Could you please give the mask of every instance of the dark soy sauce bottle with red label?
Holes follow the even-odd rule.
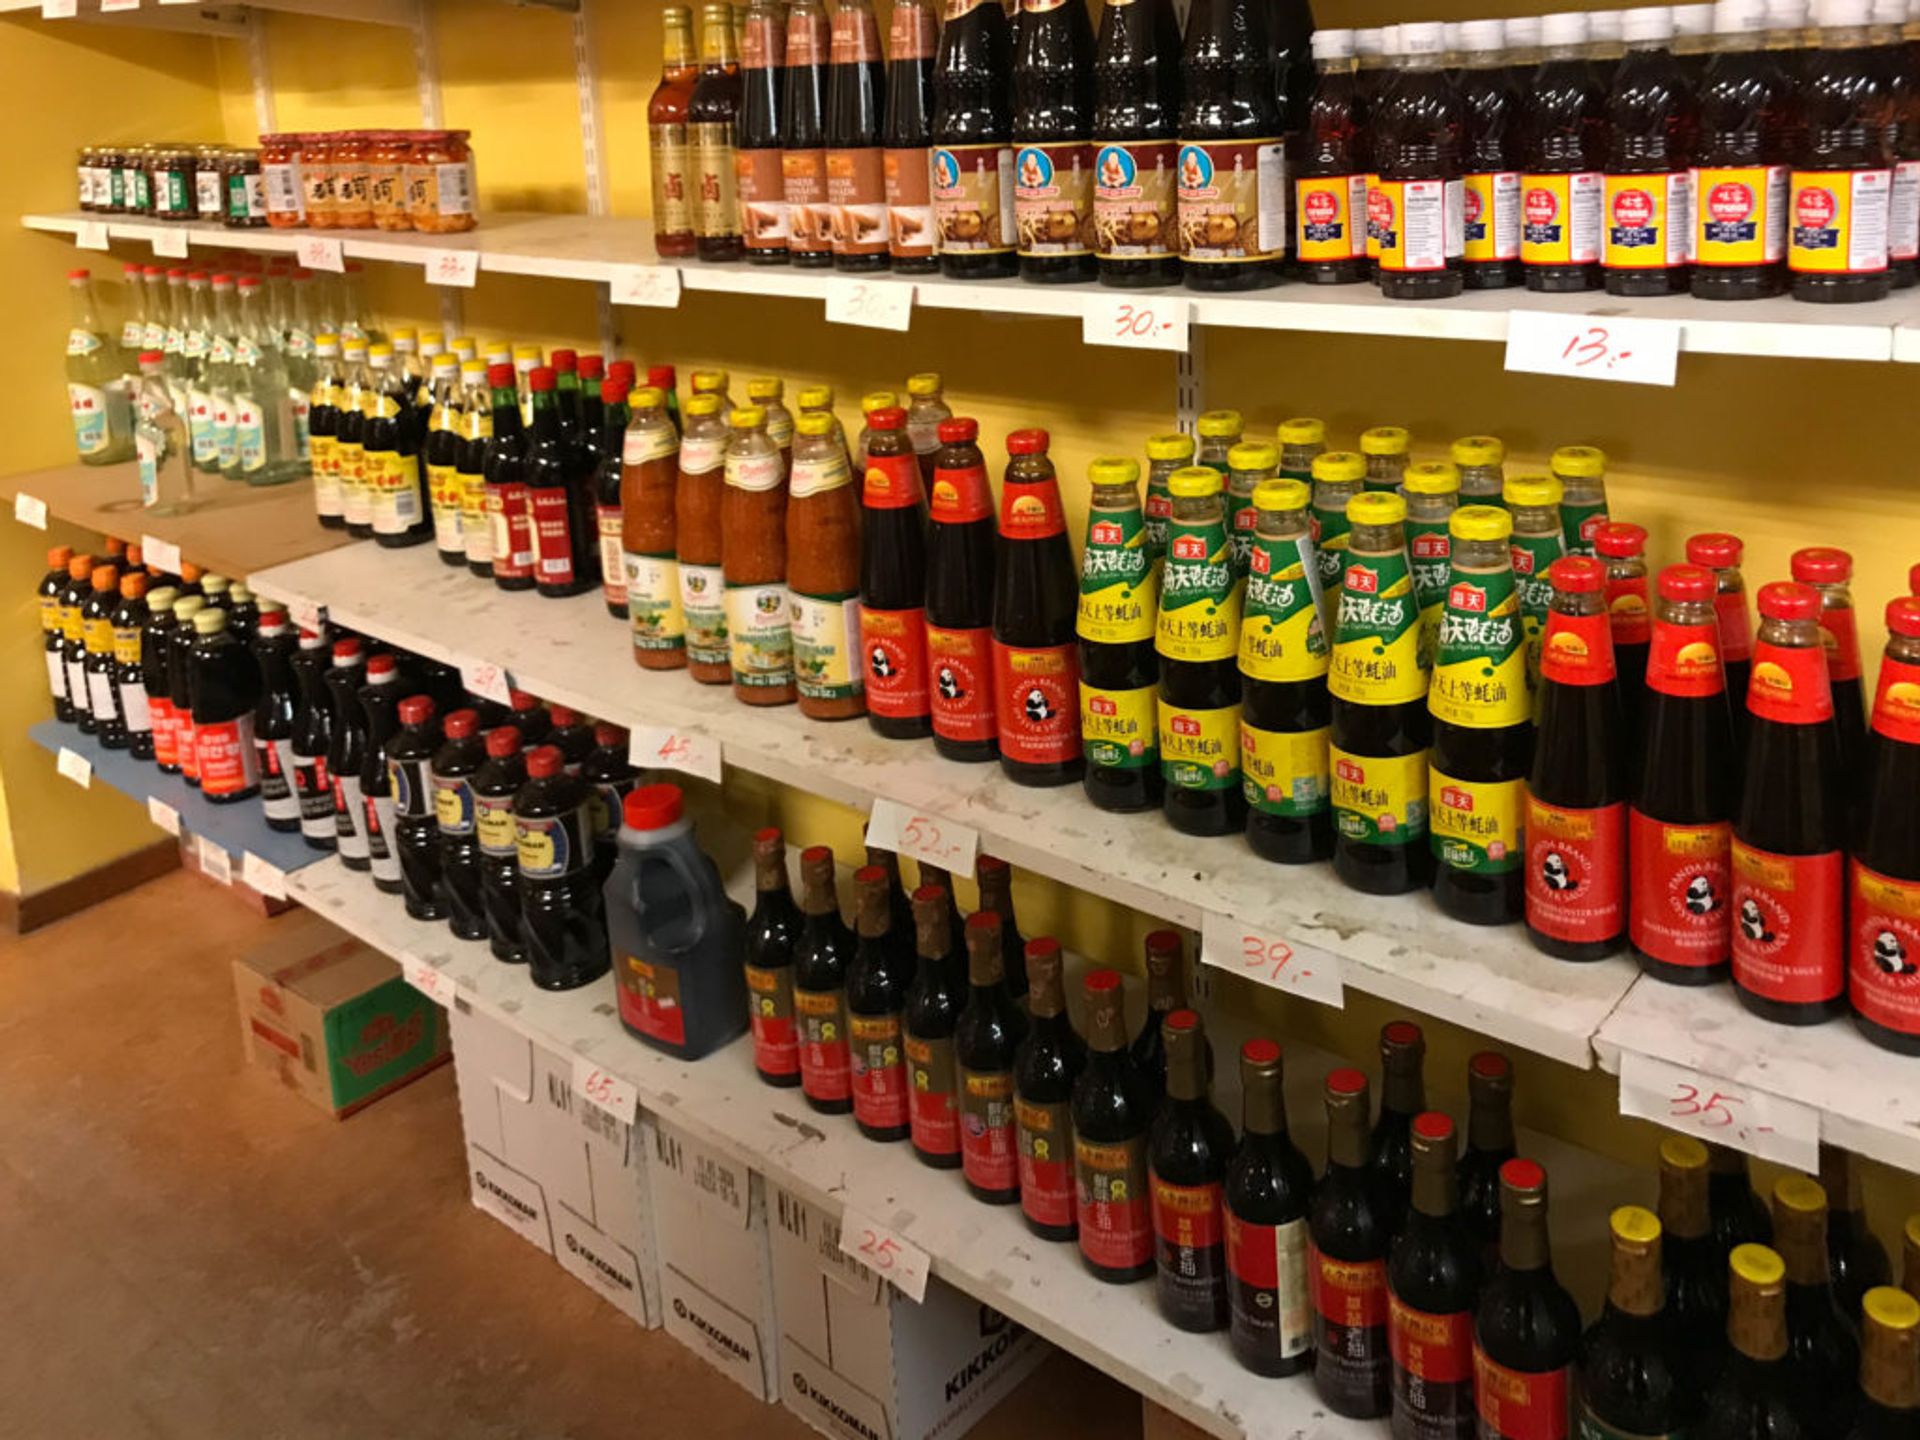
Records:
[[[1819,597],[1809,586],[1778,581],[1760,590],[1761,621],[1747,701],[1750,716],[1746,774],[1732,836],[1732,966],[1736,992],[1748,1010],[1779,1023],[1812,1025],[1846,1011],[1843,926],[1846,810],[1825,652],[1818,621]]]
[[[1566,960],[1594,960],[1617,951],[1625,937],[1626,812],[1628,789],[1624,730],[1612,653],[1612,632],[1603,594],[1604,569],[1596,559],[1571,555],[1555,561],[1547,571],[1552,590],[1542,650],[1542,683],[1537,700],[1535,749],[1526,815],[1526,923],[1530,939],[1541,952]]]
[[[253,713],[258,700],[259,673],[256,661],[245,645],[228,630],[225,610],[206,609],[192,616],[194,637],[188,663],[190,702],[202,797],[214,804],[230,804],[247,800],[259,793],[259,761],[253,738]]]
[[[495,958],[507,963],[526,962],[525,931],[521,907],[514,805],[527,776],[520,732],[515,727],[503,725],[485,734],[486,759],[474,776],[473,787],[483,896],[491,951]]]
[[[1232,1126],[1209,1099],[1209,1050],[1200,1016],[1183,1008],[1168,1016],[1163,1026],[1167,1057],[1167,1093],[1151,1125],[1148,1145],[1158,1304],[1162,1316],[1178,1329],[1199,1334],[1221,1329],[1228,1324],[1228,1293],[1224,1235],[1223,1178],[1236,1146]]]
[[[1174,226],[1177,117],[1180,109],[1180,27],[1171,0],[1136,0],[1130,4],[1103,6],[1093,60],[1095,169],[1094,214],[1099,277],[1103,285],[1126,288],[1177,283],[1182,276]]]
[[[991,761],[999,755],[992,649],[996,538],[992,494],[978,441],[978,423],[970,418],[951,418],[938,423],[940,446],[934,457],[926,567],[926,626],[934,748],[941,756],[958,761]]]
[[[1912,800],[1920,791],[1920,600],[1902,596],[1887,603],[1888,640],[1879,675],[1860,812],[1850,862],[1849,992],[1859,1030],[1874,1043],[1903,1054],[1920,1054],[1920,810]]]
[[[1004,975],[1008,993],[1018,1000],[1027,996],[1029,981],[1025,965],[1026,944],[1018,929],[1012,896],[1012,866],[1000,857],[982,854],[976,861],[975,874],[979,898],[979,909],[993,912],[1000,916]]]
[[[1243,1134],[1223,1177],[1230,1346],[1241,1364],[1257,1374],[1276,1377],[1298,1373],[1313,1363],[1313,1329],[1310,1317],[1308,1211],[1314,1184],[1310,1164],[1290,1139],[1285,1106],[1281,1047],[1268,1038],[1256,1038],[1243,1044],[1240,1056]]]
[[[1066,1014],[1060,945],[1050,937],[1040,937],[1026,944],[1024,960],[1028,980],[1029,1027],[1016,1051],[1013,1071],[1021,1206],[1028,1229],[1045,1240],[1072,1241],[1077,1236],[1071,1096],[1074,1084],[1086,1063],[1086,1049]]]
[[[803,922],[790,890],[784,836],[777,827],[766,827],[755,833],[756,903],[746,925],[744,963],[755,1069],[762,1082],[785,1089],[801,1084],[793,989],[793,964]]]
[[[588,786],[565,771],[562,753],[553,746],[540,746],[527,755],[527,781],[513,802],[522,916],[530,977],[541,989],[566,990],[586,985],[608,972],[610,965],[603,898],[592,872],[594,841],[587,808]]]
[[[1685,548],[1686,563],[1712,569],[1716,580],[1714,603],[1719,632],[1719,652],[1732,714],[1733,736],[1738,747],[1736,757],[1744,756],[1748,735],[1749,718],[1745,703],[1752,663],[1753,632],[1740,565],[1745,547],[1739,537],[1719,531],[1689,536]]]
[[[958,1090],[959,1084],[954,1037],[965,996],[965,981],[949,918],[952,901],[945,886],[922,884],[912,896],[917,958],[915,973],[906,998],[905,1042],[910,1084],[910,1137],[916,1158],[933,1168],[954,1169],[962,1165]]]
[[[1364,1419],[1387,1415],[1390,1405],[1389,1298],[1386,1272],[1393,1206],[1368,1155],[1369,1087],[1362,1071],[1341,1067],[1327,1076],[1328,1162],[1309,1209],[1311,1239],[1310,1284],[1316,1391],[1328,1407],[1344,1417]]]
[[[960,1128],[963,1176],[973,1197],[993,1205],[1019,1202],[1017,1131],[1012,1073],[1016,1049],[1024,1033],[1024,1017],[1004,986],[999,915],[981,910],[968,917],[965,928],[969,993],[954,1030],[954,1053],[959,1079]]]
[[[1570,1376],[1582,1333],[1578,1304],[1557,1280],[1552,1268],[1548,1229],[1546,1172],[1531,1159],[1517,1158],[1502,1166],[1502,1230],[1500,1262],[1481,1290],[1475,1323],[1474,1364],[1481,1440],[1563,1440],[1570,1432]]]
[[[851,1112],[851,1059],[846,1025],[845,983],[855,941],[841,918],[835,886],[833,852],[826,846],[814,846],[802,851],[803,923],[794,955],[792,985],[799,1036],[799,1065],[804,1097],[811,1108],[822,1113],[841,1114]]]
[[[1097,270],[1093,246],[1094,148],[1091,143],[1093,33],[1085,6],[1051,0],[1025,0],[1015,32],[1012,133],[1016,149],[1014,194],[1020,277],[1032,282],[1055,283],[1093,279]]]
[[[1412,1192],[1406,1223],[1394,1243],[1388,1268],[1393,1435],[1468,1440],[1474,1429],[1472,1337],[1476,1299],[1482,1276],[1482,1248],[1458,1206],[1454,1124],[1444,1113],[1424,1112],[1416,1117],[1411,1130]]]
[[[1056,476],[1047,452],[1049,437],[1044,429],[1023,429],[1008,435],[1009,462],[1001,492],[999,561],[995,581],[992,655],[1002,769],[1017,783],[1037,787],[1079,782],[1084,769],[1079,720],[1078,659],[1075,628],[1079,593]]]
[[[1382,1105],[1369,1137],[1369,1165],[1379,1182],[1387,1231],[1397,1235],[1404,1218],[1412,1187],[1412,1125],[1415,1117],[1426,1109],[1423,1070],[1425,1054],[1424,1034],[1418,1025],[1403,1019],[1384,1024],[1379,1037],[1382,1071]]]
[[[902,1044],[904,1003],[911,978],[911,956],[901,956],[891,925],[888,872],[871,864],[856,872],[858,941],[845,978],[854,1116],[861,1133],[872,1141],[889,1142],[910,1138],[907,1078]]]
[[[1110,1283],[1129,1283],[1150,1277],[1155,1267],[1149,1196],[1148,1133],[1153,1106],[1127,1053],[1120,978],[1116,971],[1101,969],[1088,973],[1085,982],[1088,1059],[1074,1086],[1072,1101],[1079,1245],[1083,1262],[1095,1277]]]
[[[1465,1149],[1457,1166],[1463,1217],[1480,1245],[1484,1268],[1490,1268],[1498,1259],[1501,1224],[1499,1170],[1516,1152],[1512,1113],[1513,1075],[1511,1063],[1503,1053],[1491,1050],[1474,1053],[1468,1064],[1469,1115]]]
[[[473,780],[486,758],[485,742],[478,734],[478,712],[462,708],[447,715],[442,724],[443,741],[431,758],[429,772],[449,925],[456,937],[475,941],[488,939]]]
[[[428,768],[441,741],[441,727],[436,723],[432,698],[417,694],[399,702],[396,716],[401,728],[377,749],[383,755],[391,797],[392,826],[386,838],[398,865],[401,891],[409,917],[420,920],[447,919],[449,911],[436,811],[437,802]]]
[[[1172,930],[1156,930],[1146,937],[1144,946],[1147,983],[1147,1012],[1141,1028],[1129,1047],[1131,1061],[1150,1099],[1150,1104],[1156,1108],[1164,1092],[1167,1065],[1164,1029],[1165,1017],[1187,1005],[1182,966],[1183,948],[1180,933]]]
[[[919,465],[906,430],[906,410],[888,405],[869,412],[867,465],[862,483],[861,582],[860,627],[869,723],[876,732],[891,739],[918,739],[932,734],[926,637],[927,541]]]
[[[1793,552],[1790,562],[1792,580],[1810,586],[1820,597],[1819,623],[1826,652],[1842,768],[1851,801],[1867,771],[1866,714],[1855,610],[1850,590],[1853,566],[1851,554],[1833,547],[1809,547]]]

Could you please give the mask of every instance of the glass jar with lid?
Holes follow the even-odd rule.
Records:
[[[308,132],[298,137],[301,147],[300,176],[302,180],[306,224],[311,228],[329,229],[336,227],[334,137],[323,132]]]
[[[304,153],[301,137],[289,132],[262,135],[259,157],[265,202],[267,225],[272,228],[300,228],[306,221],[305,190],[301,172]]]
[[[387,231],[407,231],[413,228],[407,205],[407,163],[412,149],[410,133],[403,131],[388,130],[369,133],[367,159],[369,182],[369,199],[374,227]]]
[[[477,201],[471,152],[468,143],[469,132],[464,130],[416,131],[407,166],[408,211],[414,230],[426,233],[454,233],[472,230],[477,223]]]
[[[152,170],[155,159],[154,146],[129,146],[123,153],[126,161],[124,168],[128,181],[125,197],[125,212],[134,215],[152,215],[154,211],[154,192]]]
[[[224,203],[223,223],[228,228],[264,228],[269,222],[261,155],[259,151],[241,148],[224,150],[222,157],[222,172]]]
[[[191,222],[196,216],[195,192],[196,166],[194,151],[190,147],[170,145],[155,147],[150,152],[149,172],[151,188],[151,213],[158,219],[173,222]]]
[[[198,219],[210,223],[219,223],[223,220],[225,208],[224,163],[226,148],[220,145],[204,144],[194,147],[194,184],[195,214]]]
[[[76,156],[76,192],[78,208],[84,212],[91,213],[103,207],[96,203],[96,171],[99,151],[97,146],[83,146],[78,149]]]
[[[371,228],[374,223],[369,165],[371,143],[369,131],[338,132],[332,139],[331,152],[333,222],[334,228]]]

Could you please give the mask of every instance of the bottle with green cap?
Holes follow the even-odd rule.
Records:
[[[1280,449],[1278,474],[1282,477],[1306,481],[1312,480],[1312,461],[1326,450],[1326,426],[1320,419],[1302,417],[1282,421],[1277,430],[1277,439]]]
[[[1163,797],[1157,718],[1159,668],[1154,643],[1160,571],[1151,563],[1140,495],[1139,462],[1127,457],[1102,457],[1089,465],[1091,494],[1086,541],[1082,557],[1076,625],[1080,665],[1079,702],[1086,770],[1083,783],[1089,801],[1102,810],[1131,813],[1159,806]]]
[[[1566,554],[1596,555],[1594,540],[1598,528],[1609,520],[1605,480],[1606,454],[1596,446],[1575,445],[1560,447],[1553,452],[1550,461],[1552,475],[1561,483],[1563,492],[1560,504]]]
[[[1249,846],[1266,860],[1294,864],[1327,859],[1334,849],[1328,773],[1330,702],[1327,686],[1329,648],[1320,605],[1318,565],[1312,541],[1308,486],[1299,479],[1274,479],[1257,486],[1252,499],[1256,519],[1237,660],[1242,682],[1241,753]]]
[[[1795,1417],[1792,1398],[1797,1387],[1794,1365],[1788,1354],[1785,1267],[1780,1256],[1766,1246],[1749,1243],[1734,1247],[1728,1259],[1730,1301],[1726,1331],[1727,1349],[1706,1396],[1700,1425],[1693,1433],[1700,1440],[1750,1440],[1757,1436],[1785,1437],[1804,1435]]]
[[[1502,505],[1505,449],[1502,440],[1491,436],[1468,436],[1451,442],[1449,458],[1459,472],[1461,504]]]
[[[1458,470],[1450,461],[1416,463],[1405,470],[1402,485],[1408,508],[1407,533],[1416,602],[1420,608],[1422,649],[1430,658],[1446,597],[1448,577],[1450,517],[1461,502]]]
[[[1394,895],[1426,886],[1434,866],[1428,843],[1428,752],[1433,728],[1426,704],[1428,673],[1420,661],[1417,614],[1405,538],[1406,503],[1397,493],[1379,492],[1356,495],[1347,508],[1350,533],[1328,680],[1332,700],[1329,761],[1335,830],[1334,868],[1349,886],[1369,893]]]
[[[1347,504],[1364,490],[1366,460],[1358,452],[1326,450],[1311,462],[1312,482],[1311,517],[1320,581],[1323,625],[1330,636],[1335,630],[1348,546]]]
[[[1236,666],[1244,582],[1233,572],[1221,473],[1205,465],[1178,470],[1168,481],[1173,503],[1156,631],[1160,671],[1158,722],[1162,774],[1166,784],[1163,809],[1173,827],[1191,835],[1220,835],[1241,829],[1247,812],[1240,776],[1240,682]]]
[[[1162,564],[1166,553],[1168,522],[1172,506],[1168,482],[1174,472],[1194,463],[1196,448],[1193,436],[1180,432],[1170,432],[1149,437],[1145,445],[1149,461],[1144,512],[1149,560],[1157,567]]]
[[[1247,575],[1248,558],[1251,552],[1256,519],[1252,499],[1255,487],[1262,481],[1276,477],[1279,459],[1278,447],[1270,441],[1242,441],[1231,448],[1228,455],[1227,488],[1231,561],[1237,576]]]
[[[1609,1287],[1603,1312],[1583,1336],[1578,1372],[1576,1433],[1598,1437],[1626,1434],[1645,1437],[1670,1436],[1686,1428],[1695,1416],[1700,1398],[1694,1376],[1687,1372],[1673,1343],[1661,1269],[1662,1225],[1654,1213],[1637,1205],[1615,1208],[1610,1219],[1611,1257]]]
[[[1230,452],[1241,440],[1244,430],[1244,420],[1240,411],[1229,409],[1217,409],[1203,412],[1194,423],[1199,440],[1193,464],[1214,468],[1224,480],[1228,473]]]
[[[1552,476],[1513,476],[1504,483],[1503,498],[1512,517],[1511,555],[1512,567],[1519,593],[1529,695],[1539,686],[1542,642],[1552,591],[1547,574],[1553,562],[1566,552],[1560,505],[1563,493],[1561,482]]]
[[[1388,425],[1372,427],[1362,432],[1360,439],[1360,451],[1366,458],[1366,490],[1371,491],[1398,491],[1409,461],[1410,433],[1405,427]]]

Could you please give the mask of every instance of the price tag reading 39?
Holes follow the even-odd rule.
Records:
[[[455,1006],[460,989],[454,978],[420,958],[410,954],[403,954],[400,958],[402,976],[410,986],[449,1010]]]
[[[875,800],[864,836],[867,844],[962,874],[971,871],[980,846],[977,831],[963,824],[916,810],[886,799]]]
[[[631,731],[629,754],[630,762],[641,768],[668,769],[695,776],[717,784],[722,781],[722,748],[717,739],[685,730],[656,726],[637,726]]]
[[[502,704],[511,704],[511,678],[504,668],[493,662],[471,662],[459,666],[464,688],[471,693]]]
[[[1820,1131],[1820,1113],[1811,1106],[1637,1052],[1622,1051],[1620,1073],[1620,1109],[1623,1114],[1652,1120],[1668,1128],[1809,1172],[1817,1172]]]
[[[1179,297],[1121,298],[1091,296],[1083,320],[1083,343],[1184,353],[1189,347],[1190,301]]]
[[[632,1124],[637,1115],[638,1103],[637,1089],[632,1083],[612,1073],[584,1056],[576,1055],[573,1060],[573,1083],[575,1090],[589,1102],[624,1124]]]
[[[930,1270],[930,1256],[895,1231],[849,1206],[842,1213],[839,1246],[841,1252],[868,1267],[916,1303],[923,1303]]]
[[[1344,986],[1339,958],[1314,947],[1299,945],[1265,928],[1251,926],[1207,911],[1203,914],[1201,964],[1243,976],[1259,984],[1337,1008],[1344,1006]]]

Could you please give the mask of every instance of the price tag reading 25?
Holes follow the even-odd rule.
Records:
[[[871,1269],[916,1303],[923,1302],[930,1269],[930,1258],[926,1252],[891,1229],[849,1206],[842,1213],[839,1250]]]
[[[1242,976],[1266,986],[1338,1008],[1344,1006],[1344,987],[1339,959],[1326,952],[1298,944],[1263,927],[1254,927],[1208,912],[1203,917],[1201,959],[1203,964]]]
[[[1191,302],[1184,298],[1164,296],[1125,298],[1090,296],[1083,320],[1083,343],[1184,353],[1189,347]]]

